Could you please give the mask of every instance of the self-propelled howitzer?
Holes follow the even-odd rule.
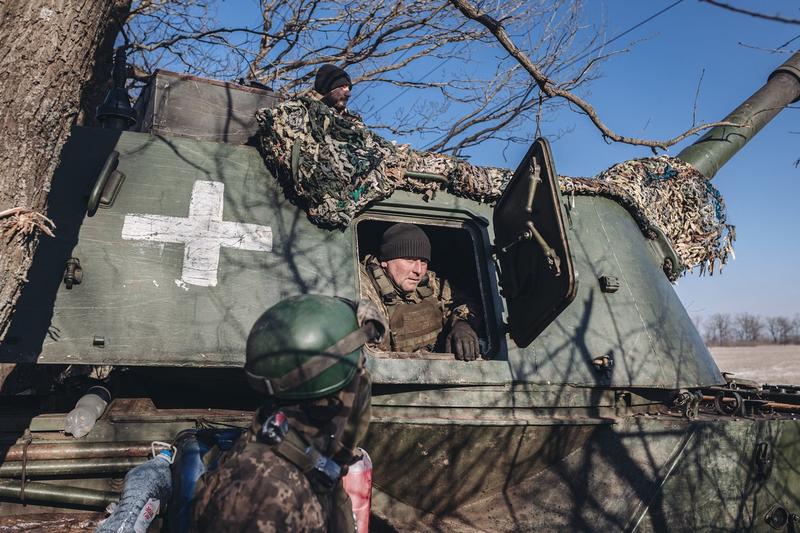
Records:
[[[280,104],[275,93],[159,71],[137,103],[137,132],[75,127],[52,188],[49,214],[59,229],[56,239],[42,241],[9,333],[0,346],[2,361],[29,363],[4,383],[0,433],[8,449],[0,471],[0,508],[5,516],[36,510],[57,513],[63,507],[101,509],[119,492],[119,476],[146,457],[150,441],[174,441],[181,430],[246,427],[258,399],[247,391],[241,371],[247,330],[264,309],[291,295],[313,293],[359,297],[358,261],[375,249],[381,231],[397,220],[423,225],[433,244],[431,267],[483,304],[482,361],[460,362],[450,354],[369,353],[373,379],[373,419],[366,445],[374,464],[373,510],[379,526],[404,530],[737,530],[786,525],[800,509],[800,427],[791,415],[800,402],[797,386],[776,390],[723,378],[669,282],[689,256],[644,210],[610,188],[590,195],[593,184],[559,179],[546,141],[535,141],[501,195],[488,203],[471,200],[442,185],[431,199],[403,189],[368,207],[347,227],[331,231],[314,226],[265,167],[253,143],[255,109]],[[104,381],[115,397],[84,441],[65,440],[60,431],[85,373]],[[175,468],[175,493],[164,529],[179,531],[186,490],[199,468],[181,469],[181,457],[196,457],[209,443],[181,435]],[[769,79],[752,120],[731,118],[741,129],[750,127],[777,104],[767,99],[794,83],[795,92],[781,95],[782,106],[800,96],[796,55]],[[710,177],[702,160],[721,165],[727,157],[703,139],[679,156]],[[682,178],[680,163],[662,160],[627,166],[655,173],[648,179],[659,183]],[[725,144],[740,136],[711,133]],[[705,149],[709,157],[686,155]],[[621,183],[613,171],[607,181]]]

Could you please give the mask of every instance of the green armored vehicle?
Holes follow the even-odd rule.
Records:
[[[147,459],[153,441],[173,442],[183,429],[220,430],[247,426],[258,402],[242,375],[245,339],[253,322],[267,308],[288,296],[311,293],[359,298],[358,262],[375,249],[382,231],[397,220],[422,225],[433,243],[431,267],[482,303],[481,361],[456,361],[451,354],[368,353],[373,380],[373,418],[366,445],[374,463],[373,522],[377,529],[407,531],[618,531],[796,530],[800,511],[800,386],[744,383],[722,376],[670,284],[693,254],[638,207],[622,191],[622,167],[613,167],[597,180],[559,180],[546,140],[536,140],[499,197],[484,203],[455,194],[437,177],[433,197],[403,190],[365,208],[344,229],[323,229],[313,224],[266,168],[256,145],[255,110],[280,103],[270,91],[164,72],[156,73],[130,116],[116,114],[111,121],[132,129],[74,128],[50,193],[50,215],[58,229],[57,237],[41,242],[8,334],[0,346],[0,361],[22,363],[4,384],[0,428],[4,461],[0,466],[0,513],[12,522],[67,530],[97,523],[102,509],[117,498],[124,472]],[[738,127],[716,127],[677,157],[626,165],[649,175],[635,182],[669,182],[684,174],[707,179],[779,110],[800,97],[800,54],[772,73],[767,84],[729,117]],[[89,377],[109,384],[114,398],[85,439],[64,436],[64,417],[82,393]],[[176,494],[159,526],[165,531],[180,531],[180,495]],[[724,256],[724,241],[711,255]]]

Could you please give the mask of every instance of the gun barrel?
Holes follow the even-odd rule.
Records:
[[[740,126],[718,126],[711,129],[697,141],[680,152],[677,157],[690,164],[703,174],[707,179],[711,179],[720,168],[787,105],[800,99],[800,52],[797,52],[786,62],[777,68],[769,77],[767,83],[725,118],[724,122],[732,122]]]

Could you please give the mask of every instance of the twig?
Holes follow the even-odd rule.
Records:
[[[784,50],[783,48],[787,46],[792,42],[800,37],[800,34],[780,46],[776,48],[765,47],[752,45],[741,41],[736,42],[738,45],[749,49],[772,53],[792,53],[792,50]]]
[[[55,229],[55,225],[50,218],[39,212],[28,208],[16,207],[0,211],[0,228],[4,237],[11,238],[20,233],[26,237],[36,230],[40,231],[51,237],[54,237],[53,229]]]
[[[27,208],[18,207],[14,207],[16,208],[5,209],[7,210],[0,211],[0,219],[7,217],[12,216],[16,214],[24,212]]]
[[[613,142],[619,142],[632,145],[645,146],[655,149],[664,149],[677,143],[690,136],[715,126],[727,126],[740,127],[740,124],[727,121],[708,123],[696,126],[670,139],[660,140],[642,139],[621,135],[611,130],[600,118],[591,104],[569,91],[560,88],[535,65],[510,39],[500,22],[485,14],[480,12],[467,0],[449,0],[452,4],[467,17],[481,24],[488,29],[511,56],[518,61],[532,77],[541,91],[548,97],[560,97],[577,106],[581,112],[585,113],[600,132],[605,140]]]
[[[699,96],[702,81],[705,73],[705,69],[703,68],[697,85],[695,97],[693,105],[692,118],[692,126],[696,125],[696,116],[697,104]]]
[[[748,10],[730,5],[716,0],[700,0],[700,1],[734,12],[750,16],[756,18],[777,22],[800,25],[800,19],[793,19],[777,15],[769,15],[759,12]]]

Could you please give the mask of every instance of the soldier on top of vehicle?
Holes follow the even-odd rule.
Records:
[[[357,116],[349,112],[347,108],[347,103],[350,97],[352,86],[351,78],[346,71],[341,68],[331,64],[324,64],[317,71],[314,84],[314,90],[322,96],[321,101],[337,112],[350,118],[359,119]]]
[[[376,348],[382,351],[415,352],[444,352],[453,353],[457,359],[469,361],[477,359],[480,355],[479,343],[476,331],[480,323],[480,307],[462,295],[446,280],[440,278],[427,268],[431,255],[431,243],[425,232],[414,224],[398,223],[389,227],[382,235],[378,255],[367,255],[360,269],[360,282],[362,297],[370,300],[382,310],[389,324],[389,333]]]

